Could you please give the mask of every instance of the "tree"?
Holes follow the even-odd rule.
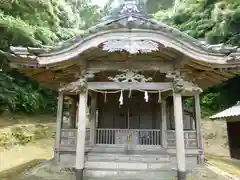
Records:
[[[0,5],[0,50],[8,51],[10,45],[17,46],[28,46],[39,47],[43,45],[52,45],[58,42],[63,41],[80,34],[100,18],[101,18],[101,12],[99,7],[92,5],[90,1],[86,0],[7,0],[3,0]],[[1,72],[0,70],[0,112],[8,108],[12,111],[37,112],[43,109],[52,110],[56,103],[55,102],[56,96],[55,92],[48,89],[38,83],[10,68],[5,58],[1,54],[0,59]]]
[[[155,14],[155,18],[179,29],[180,30],[185,32],[191,36],[198,39],[203,40],[211,44],[217,44],[222,43],[240,46],[240,1],[230,0],[186,0],[180,2],[177,10],[175,12],[171,9],[164,11],[159,11]]]
[[[186,0],[184,1],[180,1],[178,6],[175,12],[172,8],[165,10],[159,10],[154,16],[157,20],[162,21],[171,26],[175,27],[180,30],[199,40],[203,40],[210,44],[215,44],[222,43],[232,45],[240,46],[240,0]],[[211,88],[202,93],[201,100],[202,107],[211,111],[215,112],[223,108],[225,108],[235,104],[239,99],[239,91],[240,87],[239,80],[240,82],[239,76],[235,78],[217,86]]]

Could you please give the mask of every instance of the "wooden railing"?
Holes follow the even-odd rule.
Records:
[[[185,148],[197,148],[197,132],[193,130],[187,130],[189,131],[184,131],[184,138],[185,144]],[[168,147],[175,147],[176,145],[175,131],[173,130],[167,130],[167,141]]]
[[[96,129],[96,131],[95,144],[108,145],[125,145],[126,143],[130,144],[134,146],[160,146],[161,144],[161,131],[157,129]],[[61,132],[61,136],[60,147],[67,147],[76,148],[76,145],[77,129],[62,129]],[[185,148],[197,148],[197,135],[196,131],[184,131],[184,134]],[[167,135],[167,142],[168,148],[175,148],[176,146],[175,131],[173,130],[168,130],[166,131]],[[89,145],[90,137],[90,129],[86,129],[86,136],[85,145],[87,146]]]
[[[160,130],[148,129],[97,129],[96,132],[96,144],[119,145],[123,145],[127,143],[129,144],[136,145],[149,145],[154,146],[154,145],[158,146],[161,145],[161,135]]]

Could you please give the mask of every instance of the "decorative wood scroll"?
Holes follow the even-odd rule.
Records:
[[[159,47],[158,43],[154,42],[150,40],[129,40],[131,39],[118,40],[114,39],[116,40],[110,40],[103,43],[103,50],[110,52],[121,51],[126,51],[130,53],[130,54],[145,53],[156,51],[160,50],[159,49]]]
[[[144,82],[152,81],[152,78],[151,77],[147,78],[143,75],[137,73],[139,72],[136,70],[119,70],[123,72],[122,74],[117,75],[114,77],[108,77],[108,79],[113,81],[116,82],[120,82],[124,83],[131,82],[131,83]]]
[[[79,78],[77,81],[70,83],[66,85],[59,89],[60,93],[62,91],[74,92],[78,93],[76,92],[82,92],[86,91],[87,87],[87,82],[86,78]]]
[[[195,84],[189,81],[185,81],[184,78],[184,76],[179,73],[181,72],[174,70],[176,71],[170,71],[166,74],[166,78],[174,80],[173,81],[173,88],[175,92],[202,92],[202,89]]]
[[[74,82],[72,82],[66,85],[59,89],[59,91],[77,92],[81,92],[86,91],[87,87],[87,80],[94,77],[94,72],[84,70],[80,73],[82,74],[76,74],[76,77],[78,77],[78,80]]]

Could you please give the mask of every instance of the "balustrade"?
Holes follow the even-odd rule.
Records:
[[[93,144],[106,145],[123,145],[127,143],[130,144],[138,146],[160,146],[161,144],[161,131],[157,129],[110,129],[98,128],[100,129],[96,129],[96,136],[95,141],[97,141]],[[76,147],[76,145],[77,129],[61,129],[61,136],[60,147]],[[197,135],[196,131],[184,131],[185,144],[185,148],[197,148]],[[176,144],[175,134],[175,130],[167,130],[167,144],[169,148],[174,148]],[[85,145],[88,146],[90,143],[90,129],[86,129]]]
[[[128,143],[128,144],[137,145],[150,145],[154,146],[154,145],[158,146],[161,145],[161,135],[160,130],[154,129],[97,129],[96,138],[96,144],[110,144],[122,145]]]

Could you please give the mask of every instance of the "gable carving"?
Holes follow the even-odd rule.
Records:
[[[103,44],[103,50],[106,51],[110,52],[121,51],[126,51],[130,53],[131,54],[143,53],[147,53],[160,50],[159,49],[159,44],[150,40],[140,40],[122,39],[117,39],[113,40],[105,41]]]

